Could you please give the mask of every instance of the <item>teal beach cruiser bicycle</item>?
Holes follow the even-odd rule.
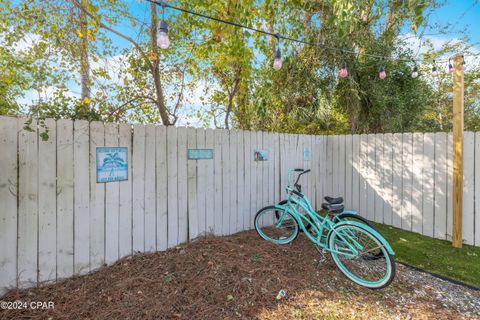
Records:
[[[301,230],[319,251],[330,253],[335,264],[348,279],[362,286],[373,289],[378,289],[388,286],[393,280],[395,276],[395,264],[394,253],[390,245],[384,238],[368,221],[351,211],[343,211],[343,207],[340,203],[341,198],[327,198],[328,203],[323,207],[329,212],[324,218],[313,209],[307,196],[301,192],[298,182],[302,175],[311,171],[297,168],[288,172],[287,200],[275,205],[264,207],[256,214],[254,223],[257,233],[265,240],[282,245],[290,243],[295,240]],[[292,185],[292,177],[297,174],[296,182]]]

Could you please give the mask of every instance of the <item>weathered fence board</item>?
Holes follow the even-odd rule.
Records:
[[[178,234],[177,243],[182,243],[188,241],[188,208],[187,203],[188,199],[187,186],[187,128],[178,128],[177,133],[177,182],[178,184],[177,189],[178,191],[177,195],[178,199],[178,220],[177,224],[178,228]],[[205,227],[205,220],[203,220],[203,230]],[[168,198],[173,200],[176,198]]]
[[[50,136],[48,140],[38,139],[38,230],[38,280],[42,282],[56,280],[56,232],[57,228],[56,221],[56,200],[57,196],[56,191],[56,124],[53,119],[46,119],[44,126],[39,128],[39,134],[46,133]]]
[[[411,206],[411,219],[412,231],[419,233],[422,233],[422,225],[423,227],[422,218],[422,205],[423,173],[423,150],[424,138],[422,133],[414,133],[413,136],[412,159],[412,183]]]
[[[403,192],[402,194],[401,217],[401,228],[407,230],[411,230],[412,214],[412,170],[413,160],[412,147],[413,143],[412,142],[413,138],[411,133],[404,133],[402,140],[402,164],[403,168],[402,181],[402,188]]]
[[[393,187],[392,204],[392,225],[399,228],[401,227],[402,217],[402,197],[403,193],[402,184],[403,167],[402,152],[402,134],[398,133],[393,134],[392,145],[393,172],[393,182],[392,189]]]
[[[167,181],[168,215],[168,229],[167,233],[168,237],[168,248],[172,247],[178,244],[178,182],[177,184],[178,176],[177,136],[177,128],[171,126],[167,128]]]
[[[206,233],[214,233],[215,224],[214,199],[214,165],[213,160],[205,160],[205,176],[206,190],[205,188],[206,196]],[[205,134],[205,149],[214,149],[214,130],[210,129],[206,129]],[[244,230],[242,226],[239,230]]]
[[[206,188],[206,162],[203,160],[193,160],[193,162],[196,166],[196,180],[197,206],[196,211],[197,213],[198,235],[206,233],[206,203],[207,199]],[[198,149],[205,149],[205,129],[196,129],[196,140]]]
[[[223,205],[222,193],[223,189],[222,180],[222,137],[223,132],[220,130],[215,130],[214,133],[214,195],[214,220],[214,233],[217,235],[221,235],[223,230],[223,223],[222,219]]]
[[[383,151],[383,176],[382,183],[384,192],[383,197],[384,200],[383,217],[381,222],[390,225],[392,224],[393,204],[393,156],[392,149],[393,135],[390,133],[383,136],[384,140]]]
[[[119,256],[119,211],[120,200],[119,195],[119,181],[115,181],[105,184],[105,263],[110,264],[118,260]],[[105,145],[109,147],[118,147],[118,125],[113,123],[107,123],[105,126]]]
[[[434,186],[435,184],[434,197],[435,208],[434,215],[434,237],[441,239],[446,239],[446,226],[447,204],[447,160],[446,162],[447,151],[445,147],[447,144],[447,134],[442,132],[435,135],[435,177]]]
[[[105,258],[105,184],[97,183],[96,180],[96,147],[105,147],[104,140],[104,127],[103,123],[94,121],[90,125],[90,269],[92,270],[97,268],[104,264]]]
[[[56,219],[56,257],[56,268],[57,278],[64,278],[73,275],[74,269],[74,187],[75,182],[74,171],[75,156],[74,158],[74,140],[73,121],[69,120],[57,120],[57,131],[56,147],[57,157],[56,172],[57,176],[56,193],[57,208]]]
[[[157,250],[164,250],[168,248],[168,177],[167,154],[167,132],[165,127],[161,126],[156,126],[156,174],[157,182],[156,180],[157,190],[156,210],[157,224]]]
[[[17,286],[17,211],[17,187],[18,183],[17,178],[18,167],[17,158],[17,144],[18,138],[17,134],[21,127],[17,128],[17,119],[14,119],[0,116],[0,173],[0,201],[1,205],[0,214],[0,248],[0,285],[0,294],[2,294],[2,288]]]
[[[435,170],[434,165],[434,141],[435,137],[433,133],[425,133],[424,136],[423,159],[422,164],[423,169],[422,182],[422,228],[423,234],[433,237],[434,233],[434,182],[434,174]]]
[[[18,287],[24,287],[31,286],[37,282],[38,278],[37,270],[38,270],[37,260],[38,256],[38,244],[37,240],[38,234],[38,138],[35,119],[31,124],[32,132],[22,129],[27,119],[19,119],[18,155],[19,161],[19,185],[18,189],[19,193],[18,220],[18,254],[17,263]]]
[[[475,161],[475,189],[475,231],[474,240],[476,246],[480,246],[480,132],[475,132]]]
[[[464,142],[463,161],[464,165],[463,172],[463,210],[462,227],[463,239],[465,243],[473,245],[474,243],[475,212],[474,203],[475,199],[474,198],[475,190],[474,192],[475,175],[474,168],[475,144],[474,140],[475,136],[473,132],[464,132]]]
[[[89,166],[90,159],[89,140],[89,123],[84,120],[79,120],[74,123],[74,158],[75,162],[74,169],[74,224],[75,228],[74,233],[74,274],[81,274],[87,273],[90,269],[90,185],[89,181],[90,177]]]
[[[145,174],[145,126],[141,125],[134,125],[133,130],[133,139],[132,172],[132,226],[133,248],[133,252],[145,252],[145,247],[144,237],[145,231],[145,186],[144,182]]]
[[[128,168],[128,179],[119,182],[119,213],[118,234],[119,240],[118,244],[119,248],[119,257],[123,257],[132,254],[132,163],[132,129],[130,125],[124,124],[119,124],[119,146],[126,147],[128,150],[127,156]],[[161,195],[161,184],[157,183],[157,195]],[[164,250],[167,246],[156,246],[160,250]],[[157,160],[162,158],[157,154]],[[157,172],[157,178],[158,180],[160,175]],[[166,220],[165,223],[160,224],[161,226],[166,225]],[[161,171],[162,175],[166,170]],[[165,210],[165,216],[166,214],[166,208]]]
[[[197,165],[196,160],[188,160],[187,168],[188,190],[188,210],[189,232],[189,238],[192,239],[196,238],[198,235],[198,225],[197,202]],[[187,128],[187,143],[188,149],[197,149],[197,139],[196,130],[193,128]]]

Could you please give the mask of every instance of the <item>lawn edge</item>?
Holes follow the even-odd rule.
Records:
[[[469,288],[478,291],[480,291],[480,287],[478,287],[472,284],[458,280],[459,279],[452,278],[433,272],[421,268],[396,259],[396,263],[398,263],[404,266],[412,269],[418,271],[425,273],[445,281],[447,281],[451,283]]]

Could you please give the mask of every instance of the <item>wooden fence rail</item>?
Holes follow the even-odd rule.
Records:
[[[165,250],[205,234],[227,235],[253,228],[253,217],[258,210],[285,197],[288,169],[296,167],[311,168],[313,172],[302,179],[303,189],[312,200],[314,206],[318,208],[324,195],[344,195],[346,205],[372,220],[442,239],[451,239],[452,219],[452,135],[445,133],[416,133],[331,136],[316,136],[258,132],[167,127],[152,125],[135,125],[47,119],[44,126],[31,125],[32,132],[23,129],[26,119],[0,117],[0,294],[10,287],[26,287],[91,271],[131,254]],[[480,245],[480,160],[480,133],[465,132],[463,219],[464,243]],[[128,180],[105,183],[96,183],[96,147],[128,147]],[[213,160],[187,160],[187,149],[213,149]],[[268,150],[268,161],[254,161],[254,150]],[[48,128],[49,140],[43,141],[40,135]]]

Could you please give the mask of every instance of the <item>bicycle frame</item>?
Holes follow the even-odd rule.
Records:
[[[352,258],[358,255],[358,249],[361,250],[362,246],[356,241],[352,235],[339,233],[334,229],[335,223],[329,219],[321,216],[316,213],[307,197],[302,193],[297,193],[301,196],[293,194],[294,188],[290,187],[293,170],[290,170],[288,177],[289,184],[286,189],[288,197],[287,204],[283,206],[279,205],[274,206],[292,215],[296,220],[299,226],[310,241],[327,251],[347,256]],[[331,232],[335,232],[345,243],[351,251],[351,253],[337,251],[328,247],[327,242],[328,236]],[[311,219],[307,222],[311,224],[312,232],[308,231],[303,220],[307,221],[307,216]],[[282,213],[277,222],[278,226],[283,222],[284,213]],[[306,216],[298,212],[298,207],[301,207],[308,214]],[[323,234],[326,229],[328,233],[325,237]],[[316,237],[311,233],[316,232],[318,236]],[[348,237],[350,241],[349,241],[344,237]],[[355,246],[351,245],[352,241]]]

